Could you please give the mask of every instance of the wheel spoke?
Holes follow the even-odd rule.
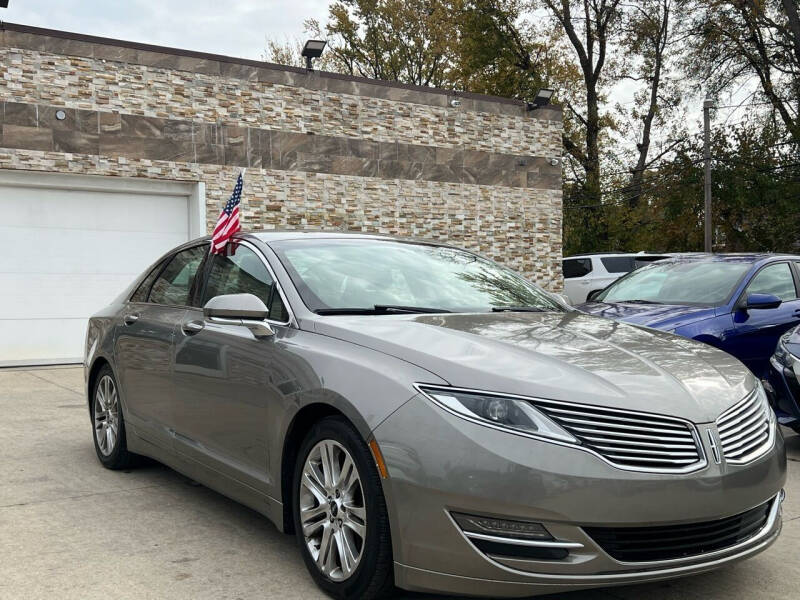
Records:
[[[315,473],[311,472],[308,469],[303,472],[302,482],[303,486],[317,499],[318,503],[323,504],[327,502],[327,495],[325,490],[317,478]]]
[[[102,411],[106,410],[105,398],[104,398],[102,390],[103,385],[99,385],[96,394],[96,402],[99,406]]]
[[[324,486],[327,488],[333,486],[333,465],[331,449],[327,443],[320,444],[320,454],[324,480]]]
[[[326,545],[325,543],[326,553],[323,570],[325,574],[330,576],[336,568],[336,561],[335,557],[336,545],[335,538],[331,527],[328,527]]]
[[[346,572],[349,574],[355,569],[359,559],[359,554],[353,544],[353,541],[347,531],[342,528],[339,532],[342,546],[344,554],[347,558],[346,562],[347,564]]]
[[[322,526],[325,521],[320,519],[320,517],[327,517],[327,509],[326,505],[320,505],[312,508],[301,509],[301,522],[303,526],[303,532],[306,537],[308,537]]]
[[[365,529],[366,529],[364,525],[349,518],[343,519],[343,525],[350,529],[363,540],[365,536]]]
[[[366,509],[363,507],[352,506],[348,504],[344,504],[345,508],[347,509],[348,517],[352,519],[354,516],[358,521],[365,522],[366,518]]]
[[[310,522],[303,525],[303,532],[304,536],[309,537],[321,528],[325,526],[327,522],[325,519],[321,520]]]
[[[107,427],[106,431],[107,450],[110,452],[114,447],[114,442],[115,438],[114,433],[111,427]]]
[[[357,480],[358,476],[353,462],[351,457],[347,455],[340,471],[336,484],[340,487],[342,494],[346,494],[352,485],[352,482]]]
[[[342,531],[339,530],[335,532],[334,537],[340,564],[343,574],[348,575],[352,570],[352,566],[355,558],[349,553],[346,541]]]
[[[326,557],[330,549],[331,527],[327,524],[323,524],[323,530],[319,545],[319,551],[316,558],[317,565],[323,573],[327,574],[325,570]]]

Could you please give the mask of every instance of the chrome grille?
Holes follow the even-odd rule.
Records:
[[[770,413],[771,409],[761,394],[756,390],[742,401],[721,415],[716,421],[719,436],[724,457],[728,463],[741,464],[748,462],[765,452],[772,444],[773,438]]]
[[[663,472],[667,471],[682,472],[693,470],[705,464],[704,456],[699,449],[694,427],[689,423],[679,419],[648,413],[640,413],[583,405],[563,404],[536,399],[533,403],[541,410],[579,440],[582,446],[595,452],[614,465],[626,469]]]

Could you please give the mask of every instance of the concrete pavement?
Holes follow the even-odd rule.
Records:
[[[308,576],[292,537],[281,534],[266,519],[252,511],[157,464],[126,472],[105,471],[96,459],[83,394],[82,370],[78,368],[23,370],[0,370],[0,598],[5,599],[184,598],[243,599],[259,598],[304,599],[324,598]],[[716,572],[670,582],[549,596],[565,600],[597,600],[773,599],[796,597],[800,572],[800,437],[786,430],[790,458],[783,534],[777,543],[756,558]],[[419,600],[428,596],[400,594],[399,598]]]

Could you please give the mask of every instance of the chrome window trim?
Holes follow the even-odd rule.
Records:
[[[414,383],[413,387],[426,398],[445,411],[459,418],[482,426],[509,434],[515,435],[582,451],[593,455],[612,467],[621,470],[642,473],[671,474],[683,475],[704,469],[708,466],[707,455],[696,425],[691,421],[678,417],[656,413],[650,413],[632,410],[626,410],[526,396],[435,384],[419,383]],[[471,418],[455,411],[440,402],[425,392],[425,388],[433,390],[470,393],[504,398],[508,398],[531,402],[535,406],[537,401],[571,407],[582,407],[600,409],[625,415],[636,414],[646,417],[655,416],[680,423],[686,426],[691,434],[698,452],[699,461],[683,467],[671,468],[640,468],[632,466],[616,464],[597,452],[580,444],[576,444],[557,440],[549,437],[528,433],[490,424],[485,421]]]

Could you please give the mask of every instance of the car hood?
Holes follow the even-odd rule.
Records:
[[[795,356],[800,356],[800,325],[791,330],[786,334],[786,341],[785,343],[787,350]]]
[[[712,421],[754,387],[753,375],[734,358],[707,345],[673,335],[570,311],[566,313],[502,313],[325,317],[315,321],[312,328],[318,333],[348,341],[413,363],[437,375],[454,386],[659,413],[682,417],[699,423]]]
[[[671,329],[694,322],[710,318],[716,315],[715,308],[683,305],[646,304],[623,302],[615,303],[589,302],[576,307],[581,312],[659,329]]]

